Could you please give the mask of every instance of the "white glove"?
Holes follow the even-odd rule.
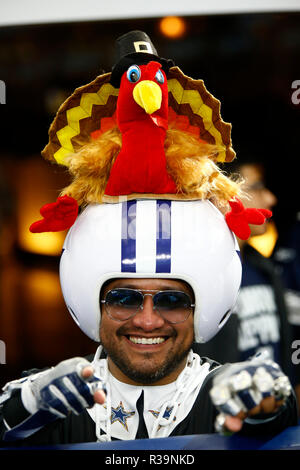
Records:
[[[51,369],[30,378],[23,384],[21,393],[22,401],[26,409],[32,414],[40,410],[47,410],[54,414],[59,418],[63,418],[67,416],[70,411],[77,415],[85,409],[94,405],[94,392],[99,389],[104,389],[102,382],[93,375],[87,378],[83,378],[81,373],[84,368],[92,365],[86,359],[78,357],[62,361],[61,363]]]
[[[236,416],[241,414],[246,417],[249,411],[256,407],[266,398],[272,396],[275,398],[276,407],[274,411],[278,408],[277,404],[282,404],[290,394],[292,390],[290,382],[287,376],[283,374],[278,364],[266,358],[267,354],[261,353],[247,361],[229,365],[225,370],[214,377],[213,384],[210,394],[212,401],[220,412],[216,420],[215,426],[217,432],[223,432],[226,415]]]

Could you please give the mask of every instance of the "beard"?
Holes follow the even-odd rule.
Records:
[[[145,385],[151,385],[164,378],[174,371],[182,362],[187,356],[193,342],[192,340],[189,345],[184,348],[171,348],[163,360],[158,363],[158,362],[153,359],[153,354],[144,352],[143,357],[143,362],[137,367],[130,363],[130,358],[123,352],[119,351],[117,346],[113,342],[101,336],[101,343],[105,352],[119,369],[130,379],[137,383]]]

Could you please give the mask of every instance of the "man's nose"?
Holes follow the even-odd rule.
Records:
[[[133,322],[134,326],[141,328],[145,331],[149,331],[153,330],[157,328],[161,328],[164,324],[164,320],[154,307],[153,303],[152,296],[146,294],[144,297],[143,309],[139,309],[137,313],[133,318]]]

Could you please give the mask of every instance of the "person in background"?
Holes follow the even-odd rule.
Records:
[[[278,269],[284,284],[285,290],[285,299],[288,311],[288,317],[292,330],[291,357],[295,373],[295,391],[300,403],[300,314],[300,212],[298,212],[295,219],[287,232],[287,234],[279,239],[274,250],[273,259]]]
[[[241,286],[235,308],[227,323],[219,333],[209,342],[201,346],[201,354],[210,356],[211,350],[215,352],[214,358],[227,362],[234,362],[242,360],[262,350],[268,350],[272,359],[279,363],[282,368],[290,378],[294,386],[300,381],[297,376],[297,371],[291,359],[292,330],[289,322],[283,282],[272,260],[265,257],[244,240],[238,239],[241,254],[243,269]],[[244,207],[259,207],[271,210],[277,204],[277,197],[266,187],[264,179],[265,173],[263,165],[253,160],[239,162],[231,169],[244,179],[243,189],[245,196],[243,200]],[[262,235],[266,232],[268,221],[261,225],[250,225],[251,231],[251,237]]]

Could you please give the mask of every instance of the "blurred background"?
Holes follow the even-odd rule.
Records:
[[[266,169],[267,186],[278,196],[278,202],[266,241],[261,248],[266,256],[271,256],[277,241],[285,238],[297,217],[299,210],[299,146],[300,76],[300,7],[275,9],[269,8],[264,11],[233,11],[225,8],[210,12],[193,11],[177,14],[173,7],[172,16],[160,11],[129,16],[116,12],[108,18],[100,11],[106,7],[100,1],[94,19],[84,17],[35,20],[3,21],[2,9],[18,2],[3,0],[0,7],[0,79],[5,85],[5,101],[2,94],[0,109],[0,334],[2,356],[0,360],[0,385],[20,376],[21,371],[28,368],[49,366],[74,355],[84,355],[94,351],[97,344],[84,336],[72,320],[64,304],[60,289],[58,273],[59,259],[65,233],[33,235],[27,230],[31,223],[40,218],[39,209],[43,204],[55,201],[60,190],[70,182],[66,169],[42,160],[40,153],[48,141],[48,129],[59,106],[76,88],[91,81],[99,74],[110,71],[114,61],[114,42],[117,37],[133,29],[139,29],[147,32],[162,57],[172,58],[186,75],[204,80],[207,89],[222,102],[221,112],[224,121],[232,122],[232,136],[233,146],[240,160],[254,157],[262,162]],[[22,5],[25,13],[27,2],[23,0]]]

